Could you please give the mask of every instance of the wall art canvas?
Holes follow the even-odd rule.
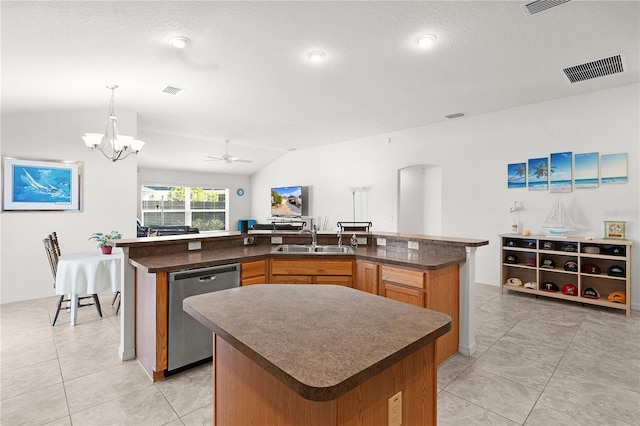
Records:
[[[627,153],[619,153],[617,154],[605,154],[601,155],[601,180],[602,184],[607,184],[628,183]]]
[[[508,172],[507,170],[508,178],[507,182],[509,189],[514,188],[525,188],[526,184],[526,163],[514,163],[512,164],[508,164]]]
[[[550,192],[555,193],[566,193],[572,191],[572,152],[564,152],[562,153],[554,153],[550,154],[550,165],[549,169],[550,181]]]
[[[3,193],[3,210],[8,211],[12,210],[21,211],[27,210],[46,211],[80,211],[80,179],[82,162],[72,162],[40,160],[25,160],[6,157],[2,157]]]
[[[576,189],[589,188],[597,188],[599,185],[598,162],[598,152],[586,153],[575,154],[574,163],[575,176],[574,181],[574,185]]]
[[[528,173],[527,184],[530,191],[548,190],[548,179],[549,175],[548,166],[548,158],[535,158],[528,160]]]

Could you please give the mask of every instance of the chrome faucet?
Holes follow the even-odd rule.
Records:
[[[338,237],[337,243],[338,247],[341,247],[342,245],[342,231],[340,227],[337,232],[337,239]]]
[[[311,245],[314,249],[316,247],[317,243],[317,231],[315,225],[311,228],[313,229],[303,229],[301,232],[301,234],[308,233],[310,233],[312,238],[312,242]]]

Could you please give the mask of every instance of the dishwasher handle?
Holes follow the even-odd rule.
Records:
[[[205,282],[212,281],[216,279],[217,275],[207,275],[209,276],[204,276],[198,277],[198,281],[201,282]]]

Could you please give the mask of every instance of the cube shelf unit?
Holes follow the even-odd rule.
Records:
[[[631,297],[630,293],[631,273],[631,240],[598,239],[588,240],[581,237],[571,237],[563,238],[540,235],[523,236],[518,234],[501,234],[501,293],[505,289],[518,292],[572,301],[580,303],[602,306],[625,311],[628,318],[631,313]],[[578,288],[578,296],[566,295],[560,291],[554,292],[539,290],[541,284],[548,281],[554,282],[561,290],[564,284],[572,283]],[[530,282],[538,283],[536,289],[508,285],[504,283],[510,278],[519,278],[523,283]],[[625,303],[608,302],[608,295],[614,291],[622,291],[625,295]],[[626,275],[622,277],[608,275],[608,268],[615,265],[622,267]],[[581,296],[584,289],[592,287],[599,293],[599,299],[592,299]],[[596,265],[600,270],[599,274],[582,272],[584,264]],[[578,266],[577,272],[564,270],[565,261],[574,260]],[[519,264],[506,263],[505,258],[510,255],[518,257]],[[541,267],[545,259],[551,259],[555,264],[553,268]],[[524,263],[528,257],[534,259],[534,266],[528,266]]]

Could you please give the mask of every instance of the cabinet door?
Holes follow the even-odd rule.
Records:
[[[383,292],[382,296],[395,300],[402,302],[408,303],[420,307],[424,307],[424,293],[423,291],[407,287],[399,286],[393,284],[387,283],[382,283],[381,289]]]
[[[317,284],[327,284],[340,285],[348,287],[352,287],[352,281],[351,277],[347,276],[316,276],[313,281]]]
[[[275,275],[338,275],[351,276],[353,272],[353,262],[350,260],[321,260],[314,258],[313,260],[299,259],[273,259],[271,262],[271,273]]]
[[[264,277],[266,274],[266,260],[257,260],[259,261],[245,262],[241,264],[241,278],[247,278],[260,276]]]
[[[378,286],[379,266],[373,262],[363,261],[356,261],[356,278],[354,282],[354,288],[377,295],[378,293]]]
[[[305,275],[273,275],[271,279],[271,283],[276,284],[312,284],[313,276]]]
[[[241,286],[246,286],[254,284],[262,284],[267,283],[266,278],[266,276],[262,275],[260,276],[253,277],[247,278],[242,278],[241,281]]]
[[[390,282],[422,289],[425,289],[424,278],[424,273],[420,271],[416,271],[402,268],[392,267],[382,265],[380,271],[381,277],[381,281],[386,282]]]

